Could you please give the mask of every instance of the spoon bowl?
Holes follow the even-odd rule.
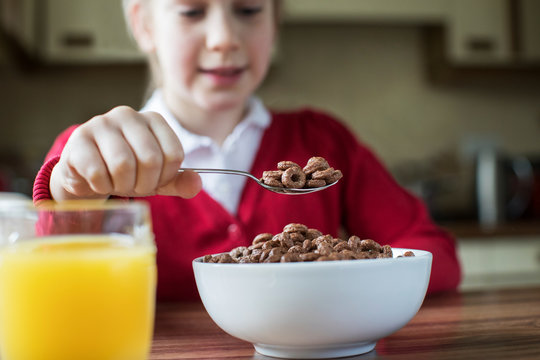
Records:
[[[338,183],[339,180],[321,187],[311,188],[291,188],[270,186],[265,184],[256,177],[250,173],[244,171],[228,169],[216,169],[194,168],[181,168],[177,171],[181,172],[188,171],[193,171],[199,173],[207,173],[220,174],[233,175],[244,176],[249,178],[255,181],[259,185],[267,190],[280,194],[293,195],[301,195],[313,193],[319,191],[324,190]]]

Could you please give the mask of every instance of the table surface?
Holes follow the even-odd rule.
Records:
[[[471,238],[478,239],[484,238],[487,240],[493,239],[495,237],[504,237],[509,238],[522,237],[539,238],[540,230],[540,221],[536,220],[518,220],[501,223],[490,227],[483,226],[475,221],[461,221],[445,222],[439,223],[439,225],[449,231],[457,238],[464,240]]]
[[[427,297],[417,315],[403,328],[394,334],[378,341],[375,350],[361,356],[349,357],[344,359],[521,359],[540,359],[540,287],[516,289],[492,290],[475,292],[439,294]],[[273,359],[256,353],[251,344],[237,339],[223,332],[210,318],[201,303],[162,303],[157,306],[154,339],[150,359],[154,360],[163,359],[239,359]]]

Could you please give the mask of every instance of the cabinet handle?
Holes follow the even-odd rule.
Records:
[[[466,48],[472,52],[479,53],[486,53],[493,52],[496,47],[496,42],[492,38],[482,37],[471,37],[466,42]]]
[[[86,34],[82,33],[78,34],[74,33],[69,33],[62,36],[61,42],[64,47],[77,48],[86,48],[94,46],[94,39],[92,34]]]

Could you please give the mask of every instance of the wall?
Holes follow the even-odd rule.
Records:
[[[540,152],[540,85],[529,82],[506,82],[488,81],[484,84],[453,86],[434,85],[427,82],[421,49],[421,31],[414,28],[323,26],[295,26],[285,31],[280,54],[282,62],[289,66],[280,66],[279,61],[276,70],[262,93],[269,102],[281,106],[298,106],[304,104],[315,104],[338,115],[351,125],[361,138],[372,146],[389,165],[397,164],[406,159],[424,159],[442,150],[456,147],[469,138],[479,136],[491,137],[500,141],[502,147],[513,153]]]
[[[284,108],[311,105],[324,109],[340,117],[392,167],[406,160],[423,160],[448,149],[456,149],[464,139],[481,134],[498,139],[504,148],[513,153],[540,153],[540,84],[518,82],[453,86],[432,85],[425,78],[425,69],[421,52],[421,31],[416,28],[349,26],[340,25],[308,26],[290,25],[283,28],[279,53],[266,83],[260,90],[261,95],[271,107]],[[146,73],[144,66],[78,67],[42,67],[26,72],[7,50],[7,46],[0,44],[0,118],[2,130],[0,134],[1,148],[9,147],[20,151],[34,172],[58,132],[72,123],[82,122],[119,104],[139,106],[145,89]]]

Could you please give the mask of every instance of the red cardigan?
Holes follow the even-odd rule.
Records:
[[[264,170],[274,169],[279,161],[290,160],[304,165],[310,156],[323,156],[334,168],[342,170],[343,178],[337,185],[324,191],[302,196],[285,196],[263,190],[254,182],[247,180],[236,216],[232,216],[222,206],[203,191],[194,198],[188,200],[176,197],[152,196],[141,199],[148,202],[151,208],[153,225],[157,245],[158,285],[157,295],[160,300],[198,299],[191,262],[194,258],[207,254],[225,252],[235,247],[250,244],[255,235],[264,232],[279,233],[287,223],[302,223],[336,237],[342,231],[396,247],[427,250],[433,253],[433,261],[429,292],[455,289],[460,281],[460,269],[453,238],[433,224],[422,202],[399,186],[367,147],[359,143],[352,133],[330,116],[309,110],[286,113],[274,113],[271,125],[265,132],[251,172],[260,178]],[[34,184],[34,201],[50,198],[49,183],[51,170],[57,162],[64,146],[75,127],[71,127],[59,135],[47,156]]]

